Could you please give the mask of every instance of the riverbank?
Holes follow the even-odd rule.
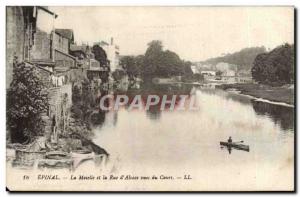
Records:
[[[254,97],[257,98],[280,103],[285,103],[290,105],[294,105],[294,89],[287,86],[276,87],[268,86],[269,85],[255,84],[250,83],[248,84],[225,84],[217,85],[216,87],[224,90],[233,89],[239,90],[241,94],[249,95]]]

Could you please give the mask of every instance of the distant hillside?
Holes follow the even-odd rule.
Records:
[[[238,69],[241,70],[243,69],[248,70],[252,68],[255,57],[259,54],[266,52],[266,51],[265,47],[253,47],[249,48],[245,48],[237,52],[220,57],[212,58],[206,60],[200,63],[203,64],[208,64],[215,65],[219,63],[220,62],[226,62],[226,63],[238,65]]]

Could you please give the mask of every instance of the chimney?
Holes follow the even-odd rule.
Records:
[[[111,45],[113,45],[113,37],[111,37]]]

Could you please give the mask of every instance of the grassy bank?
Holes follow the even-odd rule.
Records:
[[[250,95],[259,98],[265,99],[276,102],[281,102],[289,104],[294,105],[294,89],[287,86],[275,87],[270,86],[266,85],[256,84],[224,84],[217,86],[217,87],[225,90],[233,88],[239,90],[243,94]]]

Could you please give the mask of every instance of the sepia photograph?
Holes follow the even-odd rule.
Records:
[[[6,191],[54,192],[61,191],[96,192],[271,192],[276,191],[294,192],[296,176],[295,99],[296,72],[295,65],[295,6],[38,6],[6,5],[5,9],[6,23],[5,35],[6,45],[5,53],[6,131],[5,145],[6,149]]]

